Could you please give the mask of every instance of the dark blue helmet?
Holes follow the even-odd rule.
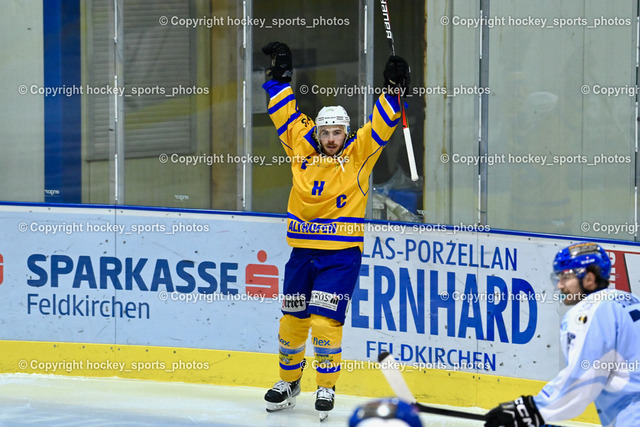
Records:
[[[562,249],[556,255],[553,264],[554,273],[557,275],[565,271],[570,270],[581,280],[586,274],[586,268],[590,265],[595,265],[599,267],[601,277],[608,280],[611,272],[611,261],[603,248],[597,244],[592,242],[581,242]]]
[[[385,420],[399,420],[404,422],[407,426],[414,427],[423,427],[419,417],[418,410],[412,405],[396,398],[390,398],[388,399],[382,399],[369,402],[357,408],[356,409],[349,421],[349,426],[352,427],[368,425],[376,425],[385,426]],[[375,423],[375,420],[379,420],[380,424]]]

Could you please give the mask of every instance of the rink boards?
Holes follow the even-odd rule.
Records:
[[[0,371],[149,379],[265,387],[277,380],[277,333],[284,267],[291,249],[285,243],[286,220],[281,216],[133,208],[125,209],[3,205],[0,247]],[[353,295],[344,330],[342,376],[339,384],[341,393],[374,396],[391,394],[376,366],[377,353],[389,350],[399,361],[409,385],[421,401],[463,406],[489,407],[520,394],[533,394],[562,367],[558,331],[563,311],[549,276],[554,253],[573,241],[567,238],[500,232],[466,232],[443,226],[373,222],[365,224],[365,246],[359,280]],[[601,242],[612,258],[616,288],[638,292],[640,247],[611,242]],[[313,372],[304,375],[306,388],[313,389]]]

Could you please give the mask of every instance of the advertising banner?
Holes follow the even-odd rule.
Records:
[[[129,209],[3,206],[0,236],[0,340],[38,341],[157,346],[276,353],[284,267],[290,252],[285,240],[286,224],[284,217],[235,214]],[[446,369],[548,381],[560,365],[559,324],[565,310],[550,276],[554,253],[573,242],[565,238],[465,230],[443,225],[366,222],[365,246],[358,284],[352,296],[344,330],[343,359],[370,364],[382,350],[391,352],[408,369]],[[637,246],[603,243],[613,262],[612,284],[620,289],[638,291],[640,280],[640,251]],[[331,298],[349,298],[338,293]]]

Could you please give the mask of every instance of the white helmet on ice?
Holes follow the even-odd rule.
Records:
[[[323,126],[344,126],[345,134],[349,134],[350,119],[345,109],[341,106],[328,106],[322,108],[319,112],[315,121],[316,127],[316,136],[319,140],[319,128]]]

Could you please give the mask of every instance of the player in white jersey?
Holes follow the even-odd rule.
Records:
[[[564,316],[561,325],[561,344],[567,366],[535,396],[522,396],[511,402],[502,403],[487,414],[486,427],[510,426],[517,427],[541,426],[546,423],[570,419],[580,415],[590,403],[594,401],[602,426],[629,427],[640,427],[640,298],[630,293],[608,288],[611,269],[611,263],[604,249],[595,243],[584,242],[572,245],[558,252],[554,261],[554,275],[558,281],[557,286],[564,298],[564,304],[572,307]]]

